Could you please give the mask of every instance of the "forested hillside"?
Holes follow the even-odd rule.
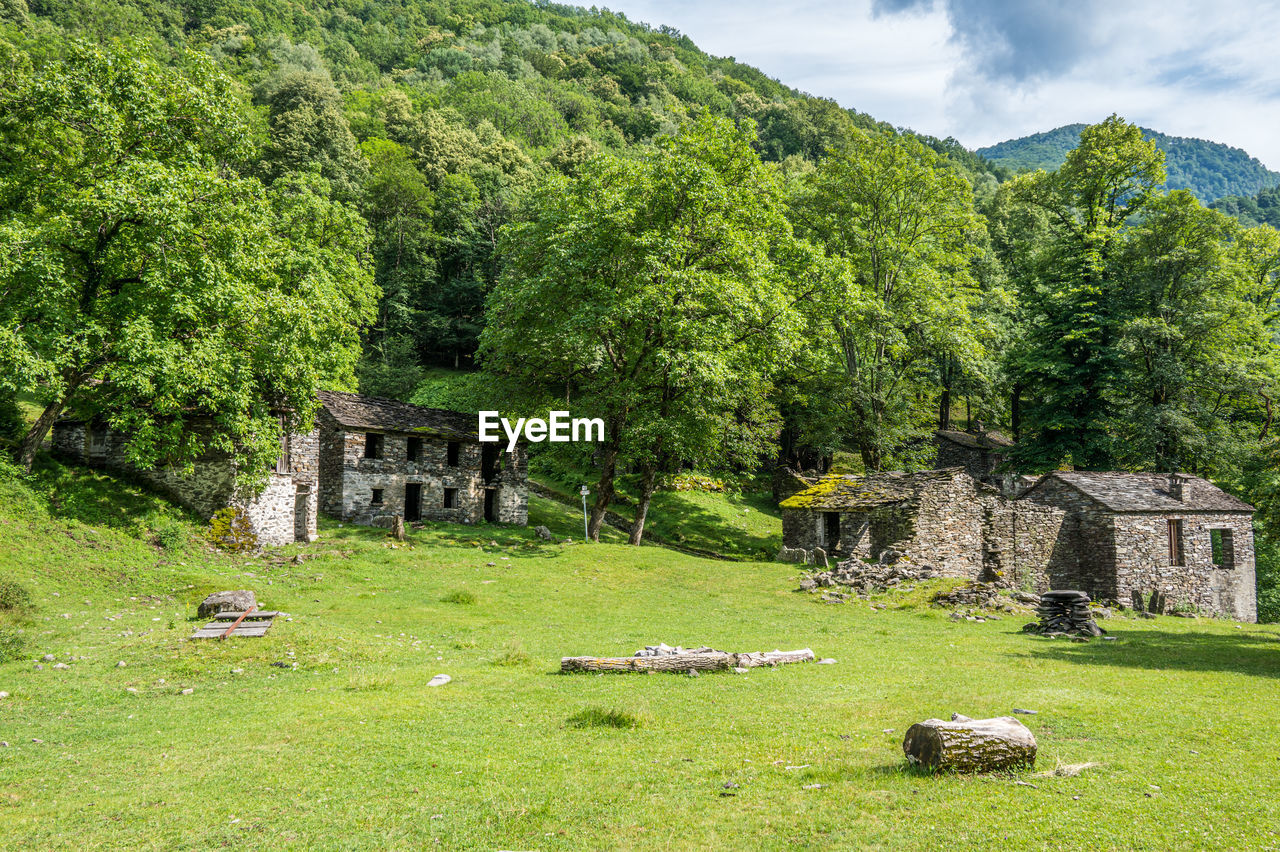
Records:
[[[1226,196],[1237,195],[1247,196],[1280,183],[1280,173],[1269,170],[1259,161],[1243,150],[1219,143],[1194,138],[1171,136],[1142,127],[1144,135],[1155,142],[1158,148],[1165,153],[1168,189],[1188,189],[1206,204]],[[1076,147],[1085,124],[1074,124],[977,149],[977,153],[998,165],[1014,172],[1057,169],[1062,165],[1068,152]]]
[[[1054,170],[1017,176],[948,140],[909,134],[792,89],[732,60],[709,57],[677,31],[633,23],[611,12],[513,0],[333,0],[304,4],[265,0],[5,2],[0,35],[0,418],[18,460],[28,467],[52,421],[66,410],[104,421],[127,435],[135,463],[185,463],[211,445],[235,453],[248,471],[269,468],[282,431],[308,424],[316,387],[345,388],[467,409],[480,403],[527,415],[565,404],[608,423],[604,444],[557,461],[595,478],[595,528],[613,500],[617,476],[635,496],[637,542],[654,488],[679,469],[750,471],[772,463],[824,469],[837,461],[871,470],[928,467],[932,430],[980,419],[1017,437],[1016,464],[1027,473],[1063,466],[1192,472],[1210,476],[1262,508],[1261,563],[1280,529],[1275,403],[1280,394],[1280,318],[1276,298],[1280,235],[1204,207],[1191,192],[1163,189],[1209,173],[1267,181],[1275,177],[1228,147],[1149,137],[1120,118],[1039,137],[1027,157]],[[15,435],[17,399],[42,410],[34,427]],[[462,371],[458,382],[421,381],[436,366]],[[1196,192],[1222,194],[1206,176]]]
[[[1235,217],[1247,226],[1268,225],[1272,227],[1280,227],[1280,186],[1259,190],[1254,196],[1231,195],[1220,198],[1210,206]]]

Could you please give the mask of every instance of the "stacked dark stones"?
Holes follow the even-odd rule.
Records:
[[[1072,590],[1048,591],[1041,595],[1041,601],[1037,609],[1038,623],[1034,625],[1034,632],[1046,635],[1065,635],[1097,637],[1105,633],[1094,621],[1089,607],[1090,599],[1086,593]]]

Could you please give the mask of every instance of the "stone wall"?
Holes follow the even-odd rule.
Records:
[[[297,480],[290,474],[271,473],[264,487],[256,493],[246,494],[238,485],[234,465],[225,453],[209,453],[196,461],[190,474],[168,467],[140,470],[124,457],[124,436],[73,421],[61,421],[54,425],[52,444],[54,451],[66,458],[130,473],[206,520],[227,506],[236,506],[244,511],[260,545],[275,546],[316,538],[317,490],[313,484],[317,467],[317,432],[290,438],[290,468],[300,471]]]
[[[1148,599],[1153,591],[1163,592],[1170,606],[1190,606],[1202,612],[1251,622],[1256,620],[1256,589],[1254,544],[1251,517],[1245,514],[1205,513],[1188,513],[1180,515],[1148,514],[1117,515],[1114,522],[1116,570],[1109,590],[1110,596],[1128,604],[1135,590]],[[1214,566],[1210,530],[1230,530],[1233,557],[1228,566]],[[1182,521],[1183,566],[1170,565],[1168,549],[1168,521],[1171,517]]]
[[[954,467],[962,467],[967,474],[977,480],[981,481],[993,475],[994,471],[1003,463],[1004,458],[1001,453],[981,448],[967,447],[939,435],[934,437],[937,453],[934,468],[939,469]]]
[[[519,445],[513,453],[500,453],[502,469],[487,486],[481,478],[482,445],[475,442],[459,441],[457,465],[448,465],[449,440],[427,436],[412,436],[422,441],[417,460],[408,460],[408,434],[382,433],[382,450],[380,458],[365,458],[367,432],[348,431],[326,413],[322,411],[320,431],[320,504],[325,513],[356,524],[390,527],[395,516],[406,516],[406,486],[417,485],[421,488],[420,515],[422,519],[471,524],[485,520],[486,490],[492,491],[497,523],[527,524],[527,449]],[[453,506],[446,506],[446,489],[452,490]],[[380,491],[380,502],[374,503],[375,491]]]
[[[910,541],[896,547],[908,555],[913,563],[934,565],[936,575],[977,579],[983,568],[983,505],[980,493],[982,488],[967,473],[960,473],[948,480],[929,484],[921,490],[916,511],[914,534]]]
[[[923,487],[916,499],[859,512],[840,512],[839,546],[834,548],[825,535],[825,512],[818,509],[783,509],[783,542],[785,547],[801,549],[810,553],[820,546],[832,557],[874,559],[887,549],[899,550],[911,563],[934,565],[939,576],[978,577],[983,567],[983,508],[977,490],[988,491],[965,474],[959,473],[950,479]]]

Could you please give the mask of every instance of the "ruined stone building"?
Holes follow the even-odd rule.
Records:
[[[261,491],[247,493],[228,454],[213,451],[196,460],[190,475],[171,467],[137,470],[124,459],[124,437],[100,425],[67,418],[53,425],[53,451],[66,459],[129,472],[206,520],[228,505],[242,510],[259,544],[272,546],[316,539],[318,511],[357,524],[390,526],[396,514],[408,521],[435,520],[474,523],[483,520],[524,525],[527,521],[527,452],[522,445],[509,454],[498,443],[479,443],[475,416],[352,394],[322,391],[314,430],[309,433],[284,436],[279,459]]]
[[[1055,472],[1043,475],[1013,498],[977,480],[960,467],[908,474],[832,475],[782,501],[784,555],[810,562],[817,547],[838,558],[876,559],[885,550],[899,551],[908,562],[932,567],[937,575],[986,579],[1041,592],[1051,589],[1079,589],[1097,600],[1129,602],[1159,592],[1169,604],[1248,621],[1256,620],[1256,592],[1252,520],[1253,508],[1201,478],[1180,474],[1097,472]]]
[[[988,481],[999,476],[998,470],[1004,465],[1009,450],[1014,446],[1013,442],[996,432],[986,430],[981,421],[975,421],[971,431],[941,430],[935,432],[934,442],[937,450],[934,466],[937,470],[960,466],[973,478],[980,481]]]
[[[199,516],[208,519],[221,509],[232,506],[243,512],[259,544],[275,546],[298,541],[313,541],[317,535],[318,481],[318,430],[306,435],[290,435],[282,443],[280,458],[262,490],[245,494],[230,456],[213,450],[196,460],[190,475],[169,467],[140,470],[129,464],[124,455],[124,437],[101,424],[66,418],[53,424],[52,450],[61,457],[87,464],[128,472]]]
[[[323,391],[317,421],[319,432],[320,506],[327,515],[362,524],[389,525],[396,514],[408,521],[435,520],[471,523],[486,521],[523,525],[527,523],[527,449],[520,444],[509,454],[501,443],[479,442],[475,415],[344,393]]]
[[[941,576],[978,577],[983,570],[984,506],[1000,498],[997,490],[978,482],[960,467],[914,473],[885,473],[869,475],[827,475],[815,485],[781,501],[784,547],[811,552],[820,547],[830,558],[876,559],[885,550],[899,550],[907,560],[933,565]]]

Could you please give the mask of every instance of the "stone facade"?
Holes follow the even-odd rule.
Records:
[[[837,557],[875,560],[884,550],[897,550],[915,564],[932,566],[937,575],[999,580],[1006,585],[1043,592],[1052,589],[1079,589],[1097,600],[1129,603],[1136,594],[1144,599],[1159,591],[1169,604],[1246,621],[1257,620],[1252,508],[1203,480],[1183,475],[1065,472],[1046,474],[1014,499],[976,480],[965,470],[955,468],[917,474],[830,477],[782,502],[784,552],[810,561],[817,547]]]
[[[994,482],[999,476],[1009,450],[1013,447],[1013,443],[998,433],[987,431],[979,421],[972,431],[940,430],[935,433],[934,441],[936,449],[935,469],[959,467],[977,481]]]
[[[139,470],[124,457],[124,437],[101,427],[74,420],[63,420],[54,424],[52,442],[54,452],[66,459],[130,473],[206,520],[223,508],[233,506],[243,511],[259,543],[268,546],[315,540],[317,533],[318,495],[318,430],[306,435],[289,436],[286,456],[259,491],[250,494],[238,483],[234,465],[226,454],[210,453],[195,461],[192,473],[187,474],[171,467]]]
[[[808,562],[818,547],[834,558],[876,559],[885,550],[897,550],[909,561],[933,566],[938,576],[975,577],[983,572],[984,504],[999,495],[958,468],[914,474],[889,474],[827,477],[817,485],[782,502],[784,547],[806,553]]]
[[[511,453],[499,444],[478,442],[474,419],[467,415],[349,394],[321,392],[323,408],[317,416],[319,427],[320,505],[326,514],[354,523],[389,527],[397,515],[410,521],[433,520],[467,523],[490,522],[526,525],[528,509],[527,450],[520,444]]]

